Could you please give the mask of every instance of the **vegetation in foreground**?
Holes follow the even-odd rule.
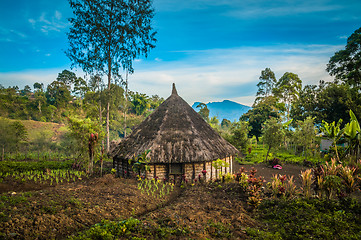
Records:
[[[68,182],[66,173],[63,182],[55,182],[37,190],[22,192],[20,187],[17,192],[11,191],[0,195],[0,225],[3,230],[2,237],[14,236],[27,238],[51,236],[65,238],[64,234],[73,239],[149,239],[149,235],[156,239],[202,238],[215,239],[272,239],[298,239],[312,238],[324,239],[334,235],[333,239],[358,239],[360,234],[361,205],[359,199],[361,161],[353,166],[339,164],[334,160],[315,169],[301,172],[301,184],[297,185],[295,179],[300,176],[274,175],[272,180],[266,184],[263,177],[257,175],[257,170],[252,168],[250,172],[241,171],[235,175],[227,174],[219,181],[210,183],[196,182],[183,184],[183,188],[176,187],[156,180],[138,180],[120,179],[108,174],[101,178],[88,177]],[[20,162],[7,163],[1,162],[16,175],[8,175],[5,180],[27,184],[39,185],[30,177],[32,173],[50,177],[55,169],[54,162],[48,162],[47,171],[36,170],[37,167],[46,167],[44,162],[28,166]],[[67,169],[57,171],[70,171],[72,164]],[[58,168],[65,166],[59,163]],[[53,174],[60,179],[60,175]]]
[[[339,200],[313,199],[299,198],[298,199],[288,200],[281,199],[273,200],[267,200],[262,203],[256,213],[255,218],[261,221],[265,227],[260,229],[248,228],[246,233],[253,239],[361,239],[361,206],[360,201],[350,198]]]

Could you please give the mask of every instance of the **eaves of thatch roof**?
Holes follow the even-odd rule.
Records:
[[[151,150],[148,156],[152,163],[185,163],[209,161],[238,154],[238,150],[224,139],[196,112],[179,96],[173,83],[172,95],[169,97],[149,116],[125,139],[114,148],[110,154],[114,159],[129,159],[142,153],[147,150]]]

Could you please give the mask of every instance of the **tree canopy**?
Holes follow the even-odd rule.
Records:
[[[275,85],[277,82],[274,72],[269,68],[264,68],[266,69],[261,71],[261,75],[259,78],[259,83],[257,84],[258,90],[256,94],[256,98],[255,103],[264,97],[267,97],[272,94],[273,89]]]
[[[135,58],[141,55],[147,56],[148,51],[156,46],[155,32],[150,24],[154,14],[151,0],[112,0],[108,1],[96,0],[89,1],[85,0],[69,0],[70,5],[73,10],[74,17],[70,18],[71,27],[68,33],[69,47],[66,54],[72,62],[74,66],[80,66],[84,72],[92,74],[103,74],[107,76],[108,82],[108,90],[110,93],[111,81],[115,79],[123,80],[121,76],[121,70],[125,69],[126,71],[131,73],[134,71],[132,63]],[[108,98],[106,114],[107,151],[109,151],[110,144],[109,135],[110,103]]]
[[[347,39],[347,43],[345,49],[337,51],[330,59],[326,69],[331,76],[335,76],[335,78],[344,82],[354,87],[361,88],[361,28],[359,28]]]

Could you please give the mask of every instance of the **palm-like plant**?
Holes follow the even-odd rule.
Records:
[[[332,139],[336,155],[338,161],[339,159],[339,157],[337,147],[337,143],[342,136],[344,132],[345,129],[341,129],[342,119],[339,119],[339,120],[336,125],[335,121],[331,123],[328,123],[324,121],[322,121],[321,131],[329,138]]]
[[[351,119],[349,123],[346,124],[344,130],[345,137],[349,139],[349,146],[350,152],[353,147],[356,158],[357,160],[358,156],[359,148],[361,141],[361,134],[360,125],[355,115],[351,109],[350,111],[350,115]]]

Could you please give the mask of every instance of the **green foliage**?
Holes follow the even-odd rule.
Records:
[[[48,103],[57,107],[65,107],[71,100],[71,94],[69,90],[67,85],[63,82],[57,81],[53,81],[52,83],[48,85],[46,93],[46,96]]]
[[[361,220],[360,216],[361,210],[361,206],[360,202],[354,200],[346,201],[335,201],[312,199],[306,199],[298,198],[293,200],[267,200],[262,202],[257,212],[258,219],[268,226],[266,231],[258,231],[254,229],[248,229],[247,233],[251,235],[254,239],[271,239],[267,237],[276,237],[276,239],[359,239],[361,236]]]
[[[44,169],[48,169],[52,170],[59,169],[67,170],[72,168],[73,162],[72,160],[69,160],[65,161],[31,161],[27,162],[11,161],[1,161],[0,164],[0,172],[4,174],[9,173],[19,173],[31,171],[44,171]]]
[[[299,78],[297,74],[286,72],[277,82],[274,88],[273,87],[273,92],[276,97],[280,98],[283,103],[285,104],[286,110],[286,120],[290,119],[290,113],[292,106],[293,102],[299,97],[299,92],[301,91],[302,87],[302,82],[300,78]]]
[[[211,220],[209,220],[209,221],[206,228],[205,227],[205,231],[209,233],[211,237],[217,238],[228,239],[232,238],[231,224],[226,224],[228,225],[219,222],[215,222]]]
[[[257,84],[258,90],[256,94],[256,98],[255,103],[262,99],[262,98],[267,97],[272,94],[274,86],[277,82],[274,72],[269,68],[264,69],[266,70],[262,70],[261,75],[259,78],[259,83]]]
[[[92,174],[93,168],[93,161],[94,155],[101,149],[96,148],[98,144],[104,136],[104,132],[102,130],[101,126],[87,118],[83,120],[81,119],[74,118],[68,117],[69,126],[70,134],[76,141],[79,153],[83,155],[84,160],[87,152],[90,157],[88,164],[88,172]]]
[[[0,119],[0,144],[1,150],[9,152],[17,152],[19,148],[20,144],[24,143],[28,138],[28,134],[26,129],[24,125],[19,121],[17,121],[11,122],[5,119],[1,118]]]
[[[356,88],[360,88],[361,78],[360,68],[361,60],[361,28],[358,28],[347,40],[347,44],[345,47],[345,49],[337,51],[330,59],[327,65],[327,70],[331,76],[335,76],[335,78],[341,80],[347,84]]]
[[[249,134],[249,127],[248,122],[241,121],[237,121],[239,122],[232,123],[230,130],[231,134],[228,140],[230,143],[242,152],[245,153],[249,145],[248,132]]]
[[[223,119],[221,123],[221,127],[224,129],[228,129],[232,126],[232,122],[231,121],[227,119]]]
[[[221,159],[218,159],[212,162],[212,167],[214,167],[214,168],[219,170],[220,169],[223,167],[229,167],[229,163],[228,163],[225,161]]]
[[[208,122],[209,120],[209,110],[206,104],[202,103],[199,103],[196,107],[196,108],[200,108],[200,110],[198,112],[205,121]]]
[[[131,217],[122,221],[114,221],[102,220],[102,222],[97,224],[93,226],[89,229],[81,233],[76,236],[69,237],[69,239],[109,239],[150,239],[167,239],[180,237],[185,236],[190,232],[187,228],[182,228],[175,226],[157,226],[145,224],[139,220]]]
[[[350,110],[350,115],[351,119],[349,123],[346,124],[343,131],[344,135],[349,141],[349,148],[351,153],[356,156],[356,159],[358,159],[358,156],[361,143],[361,130],[359,122],[352,110]]]
[[[147,173],[145,172],[150,172],[150,165],[149,167],[150,160],[147,156],[151,150],[148,150],[140,154],[136,157],[134,157],[131,159],[129,159],[129,163],[132,167],[133,172],[138,174],[141,175],[141,174],[145,175]]]
[[[145,113],[145,111],[149,109],[150,107],[149,99],[147,95],[146,94],[138,93],[139,92],[133,93],[131,91],[130,96],[131,108],[133,112],[137,115],[141,115]]]
[[[152,109],[156,109],[160,104],[164,102],[164,98],[160,97],[157,95],[152,95],[149,99],[150,104],[150,108]]]
[[[149,196],[150,195],[156,198],[160,198],[161,199],[165,196],[169,195],[174,189],[174,184],[160,180],[158,180],[158,177],[151,179],[151,180],[138,177],[138,188],[144,195],[145,193]]]
[[[265,121],[271,117],[273,118],[277,118],[280,116],[279,112],[281,111],[282,107],[277,103],[277,99],[272,96],[267,96],[269,97],[265,97],[260,101],[259,102],[254,104],[252,109],[251,109],[246,113],[241,116],[240,120],[249,122],[249,126],[251,127],[251,131],[250,129],[249,134],[250,137],[254,136],[258,139],[256,140],[258,141],[262,134],[262,128]]]
[[[282,130],[282,125],[279,121],[279,120],[275,118],[271,118],[265,122],[265,124],[263,132],[263,137],[264,143],[268,145],[268,150],[265,161],[267,161],[268,155],[271,149],[271,148],[275,148],[279,147],[282,142],[284,135],[283,131]]]
[[[293,151],[292,153],[284,149],[278,149],[273,155],[273,157],[276,157],[280,159],[283,163],[296,164],[303,164],[305,157],[303,156],[296,156]],[[263,147],[261,146],[263,145],[258,145],[257,148],[253,147],[251,153],[246,155],[245,159],[245,163],[259,163],[264,162],[267,154],[268,149]],[[314,165],[316,165],[325,161],[325,160],[317,156],[309,156],[307,160],[311,162]],[[270,158],[271,154],[269,154]]]
[[[151,21],[154,15],[154,11],[150,1],[145,0],[141,2],[129,1],[112,2],[94,1],[90,2],[81,0],[71,0],[69,2],[75,16],[69,19],[71,26],[68,34],[69,44],[69,49],[65,52],[74,65],[79,65],[86,73],[100,72],[118,77],[122,68],[127,69],[132,72],[132,60],[141,55],[146,55],[150,49],[155,47],[155,33],[151,26]]]
[[[329,123],[328,123],[324,121],[322,123],[321,129],[320,129],[328,138],[332,139],[336,154],[338,160],[340,159],[338,154],[337,147],[337,143],[342,136],[344,131],[345,130],[341,128],[342,119],[339,119],[339,120],[336,125],[335,122]]]
[[[314,119],[310,117],[308,117],[303,121],[297,121],[297,127],[292,135],[293,142],[297,145],[303,147],[304,151],[307,158],[307,150],[312,148],[315,144],[316,135],[316,131],[314,123]]]

